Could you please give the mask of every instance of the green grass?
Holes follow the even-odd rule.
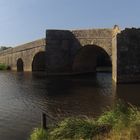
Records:
[[[94,119],[86,118],[67,118],[60,122],[55,126],[51,127],[46,130],[40,129],[35,129],[32,133],[30,137],[30,140],[123,140],[139,140],[140,138],[140,112],[138,108],[134,107],[131,105],[120,102],[119,101],[113,108],[106,111],[98,118]]]
[[[109,111],[107,111],[96,121],[100,124],[107,124],[112,126],[112,128],[109,134],[108,135],[110,138],[110,140],[112,139],[115,140],[135,140],[140,139],[140,110],[137,108],[129,104],[126,104],[121,102],[117,104],[116,104],[114,108]]]
[[[33,132],[30,137],[31,140],[49,140],[48,133],[47,131],[41,128],[37,128],[33,130]]]
[[[52,137],[52,139],[56,139],[60,140],[65,139],[73,139],[75,140],[80,138],[87,139],[91,139],[93,135],[95,135],[99,133],[100,127],[94,120],[88,119],[72,118],[68,118],[64,120],[58,124],[58,126],[53,129],[50,133],[50,134]]]
[[[0,70],[7,70],[8,68],[8,66],[4,64],[0,64]]]

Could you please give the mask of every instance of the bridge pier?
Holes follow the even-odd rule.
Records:
[[[113,80],[117,83],[131,83],[140,82],[140,29],[132,28],[131,29],[127,28],[126,29],[122,31],[118,34],[116,39],[114,39],[113,52],[112,51],[113,59]]]

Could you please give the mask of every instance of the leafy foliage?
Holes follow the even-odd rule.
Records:
[[[4,64],[0,64],[0,70],[7,70],[8,68],[9,67]]]

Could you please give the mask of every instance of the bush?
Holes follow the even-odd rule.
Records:
[[[9,67],[4,64],[0,64],[0,70],[7,70],[8,68]]]
[[[134,107],[129,104],[124,104],[126,103],[119,102],[109,111],[104,112],[97,120],[93,119],[83,118],[67,118],[60,122],[55,126],[46,130],[39,129],[35,129],[31,135],[31,140],[93,140],[91,139],[98,140],[103,140],[101,139],[108,140],[127,140],[140,139],[140,112],[138,108]]]
[[[59,123],[57,127],[50,133],[54,140],[55,139],[61,139],[59,140],[66,139],[77,139],[79,138],[88,139],[92,138],[92,136],[97,134],[99,133],[98,131],[98,127],[100,127],[96,125],[95,121],[86,119],[73,118],[70,118],[66,119]]]
[[[35,129],[34,129],[30,137],[30,140],[49,140],[48,137],[49,139],[48,135],[48,132],[45,130],[41,128],[37,128]]]

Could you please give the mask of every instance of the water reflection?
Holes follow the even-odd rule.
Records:
[[[48,115],[48,124],[53,122],[66,116],[82,116],[95,117],[101,114],[107,106],[112,106],[117,99],[120,98],[130,102],[136,105],[140,105],[140,93],[139,95],[140,88],[140,84],[124,85],[120,85],[116,87],[113,83],[111,79],[111,73],[97,73],[97,75],[92,76],[62,77],[63,76],[55,77],[47,77],[43,74],[22,73],[10,72],[0,72],[0,140],[26,140],[31,130],[39,125],[40,125],[40,116],[43,111]]]
[[[132,104],[133,105],[140,106],[140,84],[124,84],[116,86],[116,94],[117,92],[116,96],[117,98],[123,100]]]
[[[53,114],[51,115],[66,116],[71,116],[76,115],[74,116],[81,115],[86,115],[90,117],[91,116],[96,116],[100,114],[105,108],[106,106],[110,106],[114,100],[114,96],[112,93],[111,84],[109,88],[109,86],[105,84],[103,86],[97,79],[102,75],[98,75],[97,78],[93,77],[74,77],[73,79],[64,77],[66,78],[48,79],[50,80],[49,84],[45,85],[47,86],[47,94],[49,99],[48,106],[48,110]],[[111,78],[106,76],[106,78],[101,80],[103,81],[101,82],[106,82],[104,81]],[[52,102],[56,101],[55,102],[55,103]]]

